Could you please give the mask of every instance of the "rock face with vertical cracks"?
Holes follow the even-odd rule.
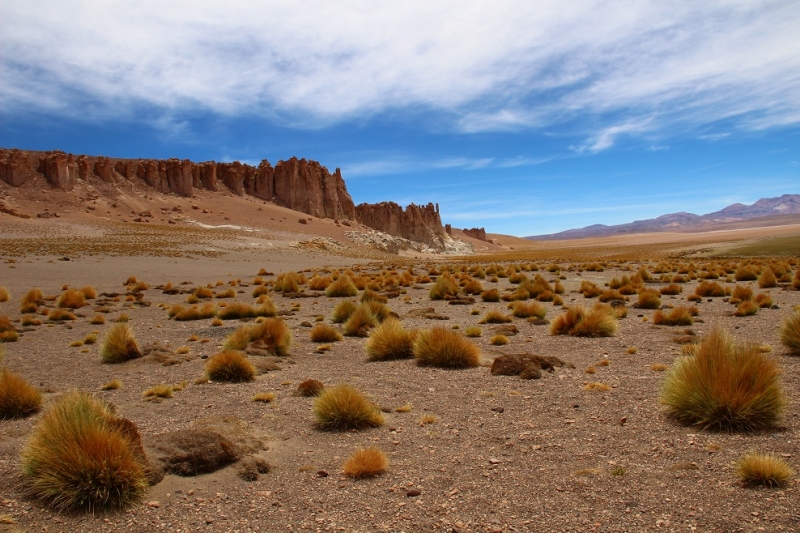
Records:
[[[426,244],[434,249],[443,249],[446,234],[440,218],[438,204],[429,203],[425,206],[410,205],[404,209],[399,205],[393,202],[383,202],[375,204],[360,204],[355,208],[357,220],[365,225],[386,233]]]

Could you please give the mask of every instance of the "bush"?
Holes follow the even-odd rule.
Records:
[[[748,267],[742,266],[737,269],[734,276],[737,282],[748,281],[752,281],[757,279],[757,275],[753,270]]]
[[[753,296],[753,292],[751,288],[747,286],[737,284],[734,288],[731,296],[730,303],[735,305],[743,301],[747,301],[752,300]]]
[[[350,300],[345,300],[347,301],[342,301],[336,304],[333,311],[331,319],[333,323],[344,323],[353,313],[356,309],[358,307],[356,303]]]
[[[126,506],[138,500],[145,492],[147,485],[146,471],[147,465],[138,431],[132,422],[115,416],[110,406],[83,392],[71,392],[66,394],[44,414],[22,453],[23,474],[32,495],[50,504],[58,510],[87,510],[92,511]]]
[[[388,468],[388,460],[385,454],[379,449],[375,447],[359,449],[344,463],[343,470],[345,476],[353,478],[359,478],[374,477],[385,473]]]
[[[312,409],[317,421],[317,425],[322,429],[329,430],[365,429],[371,427],[378,427],[384,424],[384,418],[380,410],[359,391],[346,384],[341,384],[331,388],[325,388],[316,399]]]
[[[414,343],[413,352],[419,366],[433,366],[449,368],[466,368],[480,366],[480,352],[474,344],[455,331],[438,327],[428,330],[424,330],[418,333]]]
[[[9,300],[10,296],[9,292],[6,287],[4,287],[0,286],[0,302],[5,302]]]
[[[78,290],[68,289],[60,295],[55,305],[59,308],[64,308],[77,309],[86,305],[84,294]]]
[[[759,293],[755,299],[755,303],[761,308],[769,308],[773,306],[773,302],[772,298],[769,294],[765,293]]]
[[[373,301],[381,303],[385,303],[388,301],[387,297],[376,292],[370,289],[366,289],[362,294],[359,301],[363,303],[364,302]]]
[[[393,318],[389,318],[372,330],[366,342],[365,347],[369,360],[374,361],[381,361],[413,357],[413,334],[405,329],[399,320]]]
[[[297,395],[303,397],[314,397],[319,396],[324,389],[324,385],[321,381],[311,378],[312,379],[307,379],[298,384],[297,391]]]
[[[772,454],[765,454],[751,453],[742,457],[737,461],[736,470],[738,476],[742,483],[749,485],[763,485],[771,487],[777,487],[788,483],[792,478],[794,472],[785,460]]]
[[[542,319],[546,316],[546,309],[544,305],[536,302],[527,303],[518,301],[513,303],[512,308],[512,315],[518,318],[525,318],[534,317]]]
[[[792,316],[786,318],[782,324],[780,332],[780,339],[782,344],[789,349],[791,355],[800,356],[800,311],[796,311]]]
[[[599,296],[603,291],[594,283],[587,280],[582,281],[580,286],[579,291],[585,298],[593,298]]]
[[[702,281],[696,288],[695,291],[695,295],[702,297],[722,297],[726,295],[725,289],[717,282]]]
[[[308,282],[308,288],[312,290],[325,290],[333,281],[331,276],[320,276],[319,274],[315,274]]]
[[[438,278],[429,292],[429,298],[432,300],[442,300],[449,296],[457,296],[458,292],[458,285],[449,273],[443,272]]]
[[[261,345],[260,347],[273,353],[277,356],[284,356],[288,354],[288,350],[292,343],[292,337],[291,332],[282,319],[278,318],[268,318],[261,322],[256,324],[244,326],[233,332],[226,340],[222,347],[228,350],[244,350],[250,343],[260,341]]]
[[[352,297],[358,295],[358,289],[352,279],[347,275],[341,275],[325,289],[325,295],[329,297]]]
[[[271,300],[267,299],[263,304],[252,306],[248,304],[240,302],[232,302],[224,307],[220,307],[216,312],[216,316],[223,320],[228,320],[246,318],[253,318],[261,316],[266,317],[275,317],[277,314],[277,310],[274,304]],[[206,316],[202,318],[210,318]]]
[[[467,326],[464,331],[464,335],[467,337],[474,338],[483,336],[482,335],[482,331],[480,327],[474,326]]]
[[[489,310],[484,317],[479,323],[482,324],[495,324],[508,323],[512,322],[512,318],[504,314],[500,311],[496,310]]]
[[[667,415],[683,424],[696,426],[703,429],[743,431],[764,429],[775,425],[785,405],[785,400],[778,381],[779,367],[774,360],[761,353],[757,346],[736,345],[731,336],[716,327],[697,347],[695,355],[680,356],[670,369],[662,386],[660,402],[667,406]]]
[[[661,288],[660,293],[662,295],[677,295],[682,293],[683,289],[680,285],[673,283]]]
[[[589,311],[580,306],[571,307],[564,313],[553,320],[551,327],[551,335],[564,335],[594,337],[608,337],[616,335],[618,325],[614,308],[606,304],[598,303]]]
[[[487,302],[499,302],[500,298],[499,290],[495,289],[490,289],[481,292],[480,296],[481,296],[482,301]]]
[[[660,294],[658,291],[651,289],[641,289],[638,293],[638,297],[637,301],[634,305],[634,307],[644,309],[657,309],[661,307],[661,301]]]
[[[208,379],[213,381],[236,382],[245,382],[252,381],[255,377],[256,371],[253,365],[241,352],[234,350],[224,350],[212,356],[208,361],[206,367],[206,375]]]
[[[762,271],[757,281],[760,288],[772,288],[777,286],[777,279],[772,269],[767,265]]]
[[[682,306],[678,306],[666,313],[658,309],[653,315],[653,322],[655,325],[678,326],[688,326],[693,324],[692,314],[689,308]]]
[[[314,325],[310,332],[310,340],[313,342],[323,343],[330,342],[334,342],[342,340],[342,335],[333,327],[320,323]]]
[[[101,347],[100,352],[101,359],[103,363],[121,363],[142,356],[132,332],[131,328],[125,323],[117,323],[110,328],[106,334]]]
[[[276,292],[286,293],[299,292],[300,285],[306,281],[303,275],[293,272],[281,273],[277,276],[274,284],[274,288]]]
[[[36,313],[38,306],[44,304],[44,297],[42,291],[38,288],[32,288],[22,297],[20,308],[20,313]]]
[[[23,418],[28,416],[38,411],[41,407],[42,397],[40,392],[26,380],[17,374],[5,368],[0,368],[0,419]]]
[[[497,346],[501,346],[505,345],[509,343],[509,338],[506,336],[502,334],[496,334],[490,338],[490,344]]]
[[[368,302],[357,306],[356,308],[344,324],[343,329],[345,335],[350,336],[366,337],[369,330],[377,325],[379,321],[375,315],[370,309]]]
[[[742,302],[734,313],[734,316],[740,317],[747,316],[751,316],[756,314],[759,309],[759,305],[755,301],[747,300]]]

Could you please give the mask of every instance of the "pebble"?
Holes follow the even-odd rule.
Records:
[[[416,488],[412,488],[407,491],[406,494],[407,497],[416,497],[421,495],[421,491],[420,490]]]
[[[154,508],[158,508],[160,507],[160,503],[157,501],[149,501],[147,504],[148,507]]]

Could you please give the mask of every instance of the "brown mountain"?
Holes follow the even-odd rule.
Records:
[[[768,224],[774,217],[776,224],[781,221],[775,217],[785,217],[789,215],[800,215],[800,194],[786,194],[776,198],[763,198],[750,205],[737,203],[715,212],[703,215],[681,212],[663,215],[653,219],[640,220],[625,224],[608,226],[599,224],[552,234],[524,237],[531,240],[557,240],[612,236],[636,233],[661,232],[694,232],[711,231],[739,223],[750,221],[759,225]]]

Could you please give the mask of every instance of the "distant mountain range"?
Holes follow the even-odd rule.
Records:
[[[657,232],[706,231],[717,229],[721,226],[728,226],[734,223],[769,217],[788,215],[800,215],[800,194],[787,194],[776,198],[762,198],[750,206],[738,203],[729,206],[719,211],[703,215],[681,212],[663,215],[653,219],[642,220],[624,224],[610,226],[599,224],[552,234],[524,237],[533,240],[556,240],[611,236],[636,233]]]

